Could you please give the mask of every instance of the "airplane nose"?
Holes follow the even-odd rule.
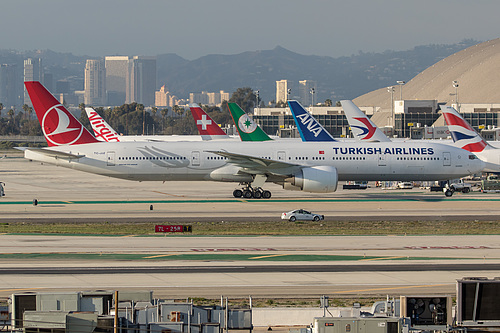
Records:
[[[486,163],[482,160],[481,159],[477,159],[473,161],[475,162],[471,168],[475,170],[469,173],[475,173],[482,172],[486,167]]]

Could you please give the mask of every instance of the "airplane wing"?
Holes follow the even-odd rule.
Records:
[[[42,154],[58,159],[63,159],[72,160],[79,159],[83,157],[85,157],[85,155],[78,155],[62,152],[52,150],[45,148],[35,148],[17,147],[16,149],[22,150],[26,152],[27,151]]]
[[[207,151],[227,158],[229,163],[236,165],[243,169],[240,171],[252,174],[271,174],[286,177],[295,173],[302,169],[302,165],[258,157],[240,154],[237,154],[224,151]]]

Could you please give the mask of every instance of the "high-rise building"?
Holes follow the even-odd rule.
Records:
[[[301,105],[308,106],[318,101],[314,100],[313,100],[315,96],[316,92],[316,83],[315,81],[307,80],[301,80],[303,81],[299,81],[299,94],[300,102],[303,104]]]
[[[129,56],[105,56],[106,82],[107,105],[121,105],[125,103],[126,97],[126,84],[128,72],[128,68]]]
[[[18,90],[18,85],[17,66],[14,64],[0,64],[0,103],[2,103],[5,109],[16,106],[20,105],[22,90]]]
[[[136,102],[148,106],[154,105],[155,101],[156,81],[156,57],[135,56],[128,61],[128,71],[126,83],[126,103]]]
[[[279,80],[281,81],[276,81],[276,98],[275,102],[277,103],[282,102],[286,102],[288,99],[288,89],[290,89],[290,84],[288,80]]]
[[[190,98],[189,96],[190,102],[191,104],[195,103],[197,104],[204,105],[208,105],[209,103],[209,99],[208,92],[204,91],[200,92],[202,93],[190,93]]]
[[[103,60],[88,59],[86,63],[85,71],[84,94],[84,100],[86,105],[100,105],[98,106],[106,105],[106,101],[105,70]]]
[[[29,58],[24,60],[24,81],[38,81],[44,84],[44,79],[42,62],[42,58]],[[32,106],[30,98],[28,92],[24,86],[24,104]]]
[[[160,89],[160,90],[155,92],[155,106],[158,107],[165,107],[170,106],[169,104],[169,100],[170,94],[167,88],[166,88],[164,84]]]

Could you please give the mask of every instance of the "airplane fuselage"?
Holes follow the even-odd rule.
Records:
[[[284,140],[263,142],[241,142],[230,140],[219,141],[183,142],[109,142],[53,147],[46,149],[84,156],[79,158],[70,159],[55,157],[29,150],[24,153],[26,158],[111,177],[140,181],[167,181],[171,180],[190,181],[208,180],[217,181],[242,182],[252,180],[252,172],[235,163],[229,163],[228,159],[213,152],[219,151],[283,162],[291,165],[276,172],[282,175],[293,175],[303,167],[332,166],[337,169],[339,181],[348,180],[387,181],[445,180],[457,178],[481,171],[484,165],[472,154],[464,150],[451,146],[428,142],[404,142],[367,143],[345,142],[300,142]],[[275,181],[272,175],[266,181]]]

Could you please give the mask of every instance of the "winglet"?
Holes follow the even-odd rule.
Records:
[[[230,112],[239,134],[242,141],[267,141],[272,140],[260,127],[257,123],[256,123],[235,103],[228,103],[228,105]]]
[[[120,142],[119,135],[100,115],[92,108],[86,106],[85,110],[95,135],[96,139],[100,141],[113,142]]]
[[[346,117],[356,140],[359,141],[387,142],[391,142],[391,140],[368,118],[352,101],[348,100],[342,100],[341,103]]]
[[[309,141],[314,141],[329,142],[336,141],[326,129],[311,115],[296,101],[288,101],[289,106],[299,131],[300,136],[304,142]]]
[[[38,81],[26,81],[25,85],[36,113],[48,146],[73,145],[99,142],[57,99]]]
[[[480,152],[486,149],[492,149],[487,143],[470,125],[453,107],[447,106],[440,106],[443,115],[450,131],[453,140],[457,146],[470,152]]]
[[[220,139],[230,138],[218,125],[201,107],[195,104],[189,106],[193,117],[195,121],[198,130],[203,140]]]

